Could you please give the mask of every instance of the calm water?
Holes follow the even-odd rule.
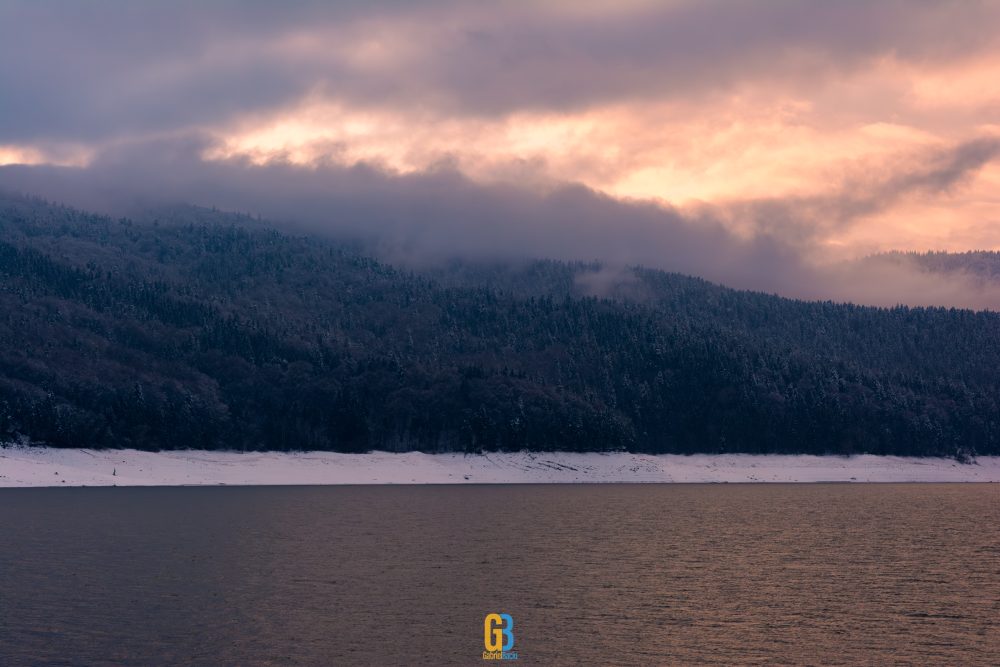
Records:
[[[484,614],[507,611],[514,619],[518,664],[1000,664],[1000,485],[693,485],[160,488],[156,489],[0,489],[0,664],[492,664],[482,662]]]

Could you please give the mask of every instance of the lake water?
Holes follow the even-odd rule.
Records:
[[[1000,485],[818,485],[617,485],[19,489],[0,490],[0,664],[248,665],[485,664],[482,660],[485,614],[510,613],[519,664],[1000,664]]]

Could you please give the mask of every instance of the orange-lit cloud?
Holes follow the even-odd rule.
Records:
[[[1000,42],[1000,4],[955,2],[751,3],[688,1],[452,3],[447,0],[391,6],[362,2],[257,4],[235,12],[226,4],[176,3],[125,14],[109,3],[59,9],[14,1],[0,10],[0,127],[0,164],[85,164],[124,159],[158,160],[129,146],[185,153],[185,137],[195,135],[204,167],[230,168],[298,166],[338,171],[360,163],[406,180],[445,169],[486,188],[511,187],[545,196],[570,182],[625,202],[652,201],[692,223],[721,224],[741,242],[782,243],[810,261],[826,262],[892,248],[957,250],[1000,247],[1000,168],[992,148],[1000,133]],[[32,48],[42,37],[53,49]]]
[[[942,115],[978,116],[982,106],[998,103],[975,68],[991,64],[978,61],[950,79],[957,88],[977,91],[965,105],[953,97],[937,102],[931,92],[949,78],[930,68],[923,77],[886,61],[854,77],[830,84],[849,100],[836,106],[825,91],[812,98],[773,87],[702,99],[692,103],[653,100],[610,104],[573,112],[518,112],[499,117],[442,116],[427,112],[390,109],[356,109],[314,96],[276,113],[218,130],[219,144],[206,154],[207,160],[243,156],[258,163],[276,159],[302,164],[330,160],[342,164],[368,162],[402,173],[419,172],[445,161],[479,181],[579,182],[616,197],[658,200],[678,205],[764,198],[817,196],[849,179],[882,178],[930,151],[982,137],[999,136],[998,127],[987,124],[948,124]],[[857,229],[843,230],[825,240],[827,246],[848,254],[892,247],[957,249],[1000,246],[1000,237],[984,221],[1000,221],[994,169],[989,165],[952,189],[900,202],[897,209],[859,220]],[[893,105],[868,110],[868,98],[882,94],[894,97]]]
[[[4,146],[0,146],[0,166],[14,164],[40,164],[45,162],[41,152],[30,147]]]
[[[32,146],[0,145],[0,166],[11,165],[48,165],[78,167],[86,166],[93,158],[96,152],[94,148],[82,145],[40,146]]]

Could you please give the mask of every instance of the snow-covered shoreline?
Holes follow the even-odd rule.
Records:
[[[759,482],[1000,482],[1000,457],[980,457],[975,464],[961,464],[951,459],[866,456],[659,455],[546,452],[493,453],[480,455],[404,453],[341,454],[328,452],[254,453],[202,451],[148,452],[128,450],[53,449],[36,447],[0,446],[0,487],[85,486],[287,485],[393,484],[650,482],[654,483]]]

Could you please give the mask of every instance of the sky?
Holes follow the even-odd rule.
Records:
[[[809,298],[1000,307],[1000,299],[986,286],[892,270],[892,276],[845,269],[845,261],[885,250],[1000,250],[1000,2],[832,2],[637,0],[552,2],[146,2],[0,2],[0,166],[0,186],[55,197],[77,205],[109,210],[127,201],[184,201],[258,213],[322,231],[368,235],[399,261],[452,256],[536,256],[642,264],[699,275],[732,285]]]

